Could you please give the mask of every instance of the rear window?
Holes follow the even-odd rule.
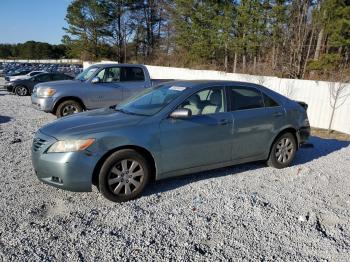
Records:
[[[121,81],[144,81],[145,79],[144,73],[142,68],[138,67],[124,67],[122,68],[121,77]]]
[[[265,107],[276,107],[280,105],[274,100],[270,97],[265,94],[263,94],[264,101]]]

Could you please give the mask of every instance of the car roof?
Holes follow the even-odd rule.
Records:
[[[175,81],[171,81],[167,83],[169,84],[183,86],[189,88],[194,88],[198,89],[211,86],[220,85],[225,85],[244,86],[253,86],[257,88],[259,88],[263,86],[253,83],[236,81],[226,80],[177,80]]]
[[[103,67],[107,67],[120,66],[129,67],[145,67],[144,65],[140,64],[130,64],[114,63],[100,63],[98,64],[94,64],[90,66],[101,68]]]

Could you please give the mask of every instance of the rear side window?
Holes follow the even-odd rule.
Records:
[[[122,67],[121,80],[122,81],[127,81],[125,82],[132,81],[144,81],[145,79],[144,73],[142,68],[138,67]]]
[[[263,94],[264,101],[265,107],[276,107],[280,105],[274,100],[270,97],[265,94]]]
[[[249,109],[260,108],[264,107],[264,104],[262,96],[260,91],[250,87],[228,87],[228,94],[230,101],[230,111],[242,110]]]

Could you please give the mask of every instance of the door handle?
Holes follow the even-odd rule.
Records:
[[[225,119],[221,119],[220,121],[219,119],[219,125],[225,125],[229,124],[229,120]]]
[[[273,113],[274,118],[275,117],[279,117],[283,116],[283,113],[281,112],[277,112]]]

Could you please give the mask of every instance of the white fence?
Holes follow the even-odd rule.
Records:
[[[224,72],[208,70],[196,70],[181,68],[177,68],[154,66],[147,66],[148,69],[152,78],[169,79],[182,79],[187,80],[204,79],[227,80],[233,80],[237,81],[258,83],[267,87],[292,99],[305,102],[309,105],[308,114],[311,126],[321,128],[328,128],[332,111],[330,104],[330,93],[331,83],[323,81],[302,80],[296,79],[286,79],[275,77],[259,76],[243,74],[224,73]],[[350,134],[350,97],[345,97],[346,95],[350,95],[350,85],[347,85],[342,94],[343,100],[338,101],[340,102],[345,101],[335,112],[331,129]],[[339,84],[338,82],[335,87]]]
[[[156,79],[161,79],[204,80],[229,80],[258,83],[265,86],[294,100],[302,101],[308,103],[308,114],[311,126],[319,128],[328,128],[332,112],[330,104],[330,94],[331,82],[280,78],[276,77],[260,76],[244,74],[236,74],[210,70],[196,70],[184,68],[165,67],[157,66],[147,66],[150,73],[151,78]],[[343,103],[335,112],[331,129],[350,134],[350,85],[347,85],[342,94],[343,100],[339,101],[339,104]],[[84,68],[91,64],[88,62],[84,63]],[[336,83],[336,86],[341,83]]]

